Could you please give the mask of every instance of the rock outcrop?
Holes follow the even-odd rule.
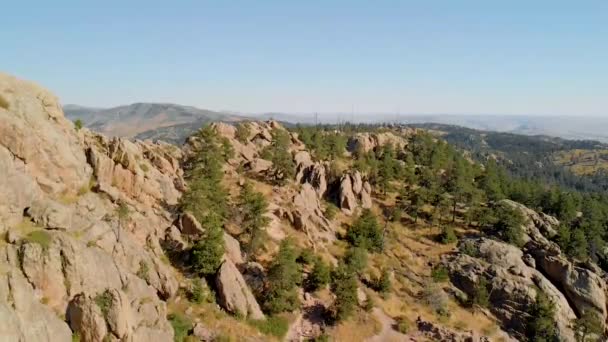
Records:
[[[218,272],[216,279],[216,285],[218,290],[219,302],[221,306],[231,313],[237,314],[254,319],[265,319],[264,315],[250,289],[239,271],[231,260],[225,259]]]
[[[340,207],[345,214],[352,215],[358,207],[367,208],[371,208],[372,204],[371,195],[371,186],[368,181],[363,181],[361,173],[357,171],[356,171],[343,175],[340,181],[339,196],[339,201]]]
[[[484,238],[479,239],[467,239],[461,242],[459,246],[462,250],[466,246],[468,253],[473,253],[476,257],[471,256],[463,253],[448,257],[445,261],[450,274],[450,279],[455,286],[470,296],[474,295],[482,277],[488,282],[490,289],[490,309],[503,323],[506,328],[517,336],[523,336],[527,321],[531,318],[527,309],[535,302],[538,289],[544,292],[555,305],[556,311],[555,319],[557,324],[561,339],[565,341],[574,341],[574,336],[570,327],[570,321],[577,317],[570,307],[566,298],[558,289],[537,270],[525,264],[522,259],[524,255],[520,248],[501,242]]]
[[[0,96],[3,104],[0,108],[0,176],[0,234],[7,232],[7,243],[0,244],[0,327],[4,341],[65,341],[71,339],[72,327],[84,341],[100,341],[106,336],[132,341],[171,340],[174,333],[166,318],[166,300],[175,295],[179,286],[174,271],[161,260],[167,260],[159,242],[174,219],[168,209],[178,201],[183,185],[179,163],[181,151],[167,144],[104,138],[83,128],[78,130],[65,118],[55,96],[32,84],[0,73]],[[94,299],[106,291],[111,294],[109,312],[100,311]],[[59,317],[69,312],[65,320]]]
[[[304,183],[299,192],[293,197],[293,219],[295,228],[305,232],[313,246],[318,242],[324,244],[335,240],[335,232],[330,221],[325,218],[321,207],[321,203],[313,186],[309,183]]]

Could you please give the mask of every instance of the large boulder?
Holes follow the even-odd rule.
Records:
[[[230,259],[235,265],[239,265],[245,262],[241,250],[240,246],[239,241],[224,231],[224,239],[225,251],[226,257]]]
[[[107,324],[104,315],[100,306],[95,302],[95,298],[90,297],[83,294],[79,294],[71,301],[67,311],[67,320],[69,321],[71,329],[78,334],[81,342],[94,342],[103,341],[108,333]]]
[[[325,218],[321,207],[321,203],[313,186],[309,183],[304,183],[299,192],[293,197],[293,218],[295,228],[305,232],[312,243],[320,242],[324,244],[335,240],[335,233],[330,221]]]
[[[218,291],[219,303],[223,308],[232,313],[237,314],[254,319],[264,319],[265,317],[250,289],[239,271],[230,259],[225,259],[222,264],[216,276],[216,284]]]
[[[357,207],[358,206],[355,194],[353,191],[353,187],[350,175],[347,174],[342,177],[340,183],[339,201],[340,207],[344,213],[348,215],[352,215]]]
[[[485,238],[478,239],[466,239],[460,242],[459,247],[461,251],[466,249],[467,253],[475,255],[475,257],[462,253],[446,256],[444,262],[449,272],[451,282],[459,289],[470,296],[474,295],[482,277],[487,281],[490,287],[490,310],[502,323],[505,328],[517,337],[524,338],[527,323],[531,318],[528,310],[535,301],[539,289],[555,304],[555,319],[561,341],[574,341],[574,335],[570,327],[570,323],[576,316],[565,297],[554,284],[550,281],[539,271],[527,265],[524,261],[524,253],[517,247],[501,242]]]
[[[30,82],[20,80],[14,77],[0,73],[0,95],[3,104],[0,108],[0,146],[9,151],[12,158],[19,159],[26,167],[20,171],[26,173],[37,182],[41,189],[50,194],[75,193],[84,185],[89,182],[91,172],[73,124],[65,118],[58,100],[55,96],[46,90]],[[7,192],[13,191],[20,192],[19,184],[13,184],[14,188],[2,189]]]
[[[536,249],[532,251],[535,258],[537,267],[539,267],[548,278],[561,289],[566,297],[573,305],[575,310],[580,314],[589,310],[595,311],[601,317],[604,323],[607,317],[606,302],[606,297],[607,289],[606,284],[600,276],[589,269],[578,266],[568,260],[562,256],[543,249]]]

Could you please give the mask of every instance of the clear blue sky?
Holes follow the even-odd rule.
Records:
[[[510,1],[489,0],[349,1],[99,1],[32,1],[22,0],[3,3],[0,24],[0,69],[23,78],[34,80],[54,91],[64,103],[100,106],[111,106],[143,101],[182,103],[211,109],[250,112],[350,112],[353,105],[356,112],[541,114],[608,115],[608,1],[540,0]]]

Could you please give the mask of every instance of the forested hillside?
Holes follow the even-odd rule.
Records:
[[[48,92],[28,82],[0,74],[0,99],[0,169],[4,174],[0,204],[0,329],[8,341],[267,341],[605,341],[608,313],[607,284],[608,197],[592,188],[580,191],[545,174],[537,180],[518,170],[507,156],[526,156],[525,146],[509,137],[486,142],[498,159],[449,142],[449,134],[411,127],[352,125],[286,128],[276,121],[207,124],[188,138],[183,146],[104,137],[66,119],[56,99]],[[538,151],[552,149],[540,142]]]

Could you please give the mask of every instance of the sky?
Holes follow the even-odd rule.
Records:
[[[277,112],[306,113],[350,113],[576,115],[608,116],[608,0],[560,0],[492,1],[488,0],[350,1],[178,1],[65,1],[35,1],[21,0],[3,3],[0,25],[0,70],[38,83],[52,90],[65,103],[104,107],[140,102],[171,102],[215,110],[227,110],[248,113]]]

